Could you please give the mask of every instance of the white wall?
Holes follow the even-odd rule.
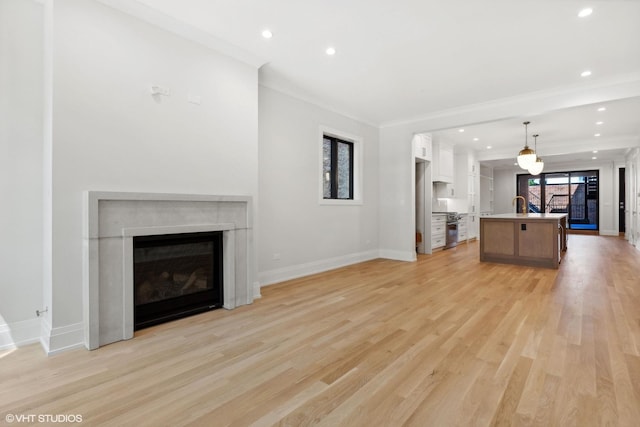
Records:
[[[260,212],[257,218],[259,247],[258,260],[260,282],[264,285],[377,257],[378,250],[378,129],[266,87],[259,86],[259,178]],[[363,178],[362,204],[348,205],[328,205],[320,203],[319,185],[321,177],[320,138],[321,126],[361,138]]]
[[[40,332],[40,323],[35,311],[42,309],[42,222],[42,160],[43,128],[42,124],[43,70],[43,7],[35,2],[20,0],[1,0],[0,5],[0,194],[2,209],[0,216],[0,319],[0,349],[16,344],[22,344],[37,340]]]
[[[494,193],[494,214],[511,213],[515,212],[515,207],[513,204],[513,198],[517,195],[516,180],[516,174],[521,172],[511,169],[494,169],[493,174],[494,179],[493,183]]]
[[[380,163],[379,182],[380,194],[379,213],[380,253],[382,257],[399,260],[412,261],[416,259],[415,242],[415,164],[412,148],[412,140],[415,133],[412,126],[395,126],[380,129]]]
[[[599,170],[599,234],[604,235],[616,236],[619,234],[618,227],[618,193],[617,189],[618,173],[618,169],[612,161],[607,163],[598,165],[594,168]],[[588,165],[582,165],[584,169]]]
[[[51,331],[47,340],[51,351],[80,343],[82,336],[82,255],[83,191],[90,190],[247,195],[257,197],[258,184],[257,69],[234,60],[93,1],[67,0],[54,2],[53,115],[53,283]],[[170,90],[170,96],[156,99],[149,94],[151,84],[161,85]],[[201,96],[202,104],[197,105],[187,102],[190,95]]]

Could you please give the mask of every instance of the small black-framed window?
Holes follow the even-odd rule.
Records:
[[[354,200],[354,143],[328,135],[323,135],[323,199]]]

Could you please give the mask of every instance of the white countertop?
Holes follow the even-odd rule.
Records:
[[[454,213],[458,215],[468,215],[468,213],[466,212],[432,212],[432,215],[447,215],[451,213]]]
[[[505,219],[558,219],[569,216],[567,213],[517,213],[506,213],[504,214],[498,214],[483,216],[479,217],[482,219],[484,218]]]

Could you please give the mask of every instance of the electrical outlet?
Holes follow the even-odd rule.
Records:
[[[280,260],[281,256],[280,253],[274,253],[273,256],[273,260]]]

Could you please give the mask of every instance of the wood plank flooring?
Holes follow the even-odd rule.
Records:
[[[251,305],[231,311],[219,310],[141,331],[133,340],[110,345],[95,351],[76,350],[46,358],[37,344],[0,354],[0,425],[8,414],[81,414],[84,425],[127,426],[274,426],[460,426],[640,426],[640,253],[621,238],[571,234],[567,253],[558,271],[478,262],[478,243],[470,243],[429,256],[421,256],[416,263],[377,260],[263,288],[263,298]]]

